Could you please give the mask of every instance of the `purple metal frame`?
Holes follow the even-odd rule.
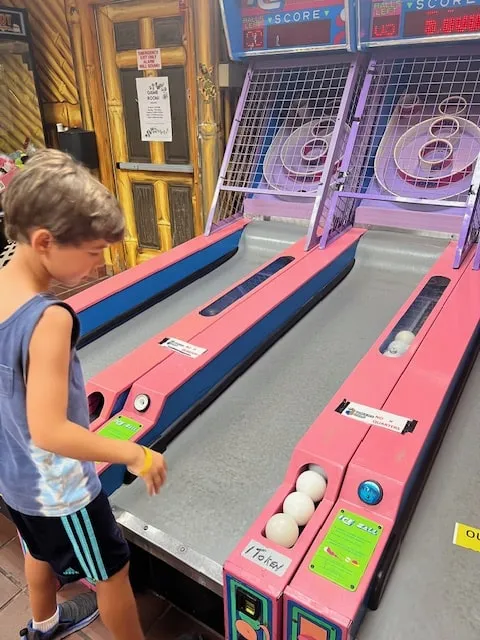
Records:
[[[462,263],[467,254],[474,243],[480,241],[480,208],[479,204],[480,191],[479,187],[480,177],[480,161],[476,166],[472,183],[472,188],[468,198],[468,203],[457,245],[456,255],[454,261],[454,268],[458,268]],[[474,261],[473,268],[480,269],[480,251],[478,247]]]
[[[341,142],[340,134],[345,124],[353,115],[352,105],[363,82],[364,58],[363,54],[337,54],[320,59],[312,56],[299,60],[282,60],[282,69],[291,69],[321,64],[336,65],[340,63],[346,66],[346,76],[332,136],[332,143],[329,147],[325,164],[326,170],[316,191],[312,193],[294,193],[280,190],[274,191],[268,188],[231,185],[229,170],[235,150],[235,144],[239,135],[255,72],[259,72],[278,69],[279,60],[256,62],[249,67],[235,115],[208,217],[205,229],[205,235],[209,235],[231,223],[244,215],[243,199],[248,193],[257,196],[293,196],[298,203],[290,203],[292,214],[287,216],[285,211],[288,207],[284,206],[277,209],[279,217],[299,217],[310,219],[305,248],[309,250],[319,243],[318,228],[332,189],[331,183],[334,172],[334,160],[338,155]],[[224,215],[225,204],[221,199],[230,197],[233,205],[232,213]],[[265,201],[265,215],[274,216],[276,211],[272,209],[269,197]],[[313,201],[309,207],[307,200]],[[227,200],[227,207],[231,204]]]
[[[311,249],[319,243],[320,237],[318,234],[318,228],[328,194],[331,187],[330,183],[334,172],[334,160],[338,153],[341,140],[340,132],[344,129],[348,117],[350,104],[353,98],[356,86],[362,67],[360,63],[360,57],[358,54],[351,63],[339,110],[339,112],[332,137],[335,142],[329,148],[325,165],[329,168],[322,174],[322,178],[317,192],[311,218],[305,247],[307,251]]]
[[[480,270],[480,199],[478,199],[473,213],[470,229],[470,233],[469,238],[470,243],[469,248],[475,242],[477,242],[477,247],[473,263],[473,270]]]
[[[478,244],[474,260],[473,267],[474,270],[479,270],[480,268],[480,244]]]
[[[326,221],[319,245],[322,250],[332,241],[344,233],[353,226],[355,210],[355,202],[349,203],[345,200],[344,201],[346,208],[342,210],[339,206],[340,195],[344,180],[351,162],[360,122],[362,116],[366,105],[368,95],[375,72],[375,61],[370,61],[355,111],[353,121],[344,156],[341,164],[340,171],[341,181],[338,189],[333,195]]]
[[[454,262],[454,268],[459,268],[474,243],[478,241],[480,224],[480,213],[478,205],[469,206],[464,218],[461,231],[459,237]]]
[[[234,211],[231,217],[225,220],[215,223],[215,215],[220,194],[226,175],[234,144],[238,131],[241,119],[253,75],[253,68],[249,67],[246,76],[235,114],[220,172],[207,220],[205,231],[205,235],[208,235],[229,223],[234,221],[243,215],[243,212]]]
[[[359,193],[351,190],[343,191],[358,135],[361,119],[364,115],[365,109],[378,61],[387,59],[412,58],[411,49],[384,51],[382,57],[378,55],[370,61],[362,90],[359,97],[353,123],[340,169],[340,179],[337,183],[337,188],[332,197],[319,247],[323,249],[354,225],[356,207],[361,200],[393,201],[390,196],[375,194]],[[428,200],[429,205],[447,206],[465,210],[462,226],[459,237],[453,267],[458,269],[474,243],[480,241],[480,204],[478,198],[480,191],[480,163],[478,163],[473,176],[471,191],[466,202],[451,202]],[[450,51],[452,55],[461,55],[472,54],[468,46],[461,45]],[[480,242],[476,252],[473,268],[480,269]],[[410,198],[395,197],[393,200],[398,203],[416,202]],[[438,49],[438,56],[445,57],[445,50]],[[429,58],[436,54],[436,48],[427,54]]]

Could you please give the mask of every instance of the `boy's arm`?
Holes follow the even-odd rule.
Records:
[[[139,473],[145,463],[145,453],[143,448],[135,443],[107,439],[67,420],[69,370],[73,321],[71,314],[63,307],[54,305],[46,309],[33,334],[30,344],[26,396],[27,419],[33,443],[42,449],[62,456],[84,461],[93,461],[122,464],[126,466],[134,473]]]

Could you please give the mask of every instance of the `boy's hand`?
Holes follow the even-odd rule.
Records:
[[[167,466],[163,455],[140,446],[138,448],[139,452],[137,458],[134,463],[128,466],[128,471],[133,474],[142,478],[147,486],[148,494],[151,496],[158,494],[163,484],[165,483],[167,474]]]

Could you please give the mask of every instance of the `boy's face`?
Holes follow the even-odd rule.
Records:
[[[56,242],[51,238],[37,238],[33,240],[33,248],[36,249],[42,264],[52,279],[70,287],[78,284],[93,272],[95,268],[103,265],[103,252],[109,245],[103,240],[86,241],[79,245],[61,245]]]

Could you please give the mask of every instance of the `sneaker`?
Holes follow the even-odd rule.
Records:
[[[20,637],[29,640],[61,640],[86,627],[99,616],[96,595],[92,593],[81,594],[70,600],[59,605],[59,623],[54,628],[47,632],[41,632],[32,628],[32,622],[30,621],[27,627],[20,632]]]

